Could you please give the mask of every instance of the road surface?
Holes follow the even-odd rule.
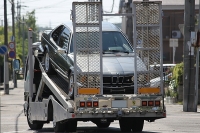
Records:
[[[23,113],[23,92],[24,94],[23,87],[23,82],[22,80],[18,80],[18,88],[12,89],[10,90],[10,94],[8,95],[2,95],[2,91],[1,90],[0,106],[1,114],[0,112],[1,122],[0,120],[1,125],[0,129],[1,133],[53,133],[53,123],[45,124],[42,130],[36,131],[30,130],[30,129],[27,123],[26,118]],[[145,121],[143,131],[143,133],[195,133],[199,133],[200,131],[200,107],[198,107],[198,111],[196,112],[184,112],[182,111],[183,107],[182,105],[178,105],[168,104],[167,106],[166,104],[167,110],[167,118],[163,119],[157,120],[154,122],[150,123]],[[77,132],[92,132],[90,133],[97,132],[121,132],[120,130],[118,121],[114,121],[110,126],[109,128],[105,129],[100,129],[96,127],[96,125],[91,122],[78,122],[78,125]]]

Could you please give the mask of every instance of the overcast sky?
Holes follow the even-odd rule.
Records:
[[[70,21],[70,15],[72,7],[72,2],[75,1],[88,1],[86,0],[14,0],[15,6],[15,17],[17,14],[17,2],[21,3],[21,15],[25,15],[27,11],[32,12],[35,8],[36,24],[41,27],[51,26],[52,28],[62,23],[64,23],[68,21]],[[110,12],[112,8],[113,0],[103,0],[103,9],[106,11]],[[12,23],[11,8],[11,4],[12,3],[8,2],[13,0],[7,0],[7,8],[8,20],[8,24],[11,25]],[[0,0],[0,17],[1,23],[3,19],[4,21],[4,0]],[[114,0],[113,14],[118,12],[119,0]],[[118,17],[108,17],[109,21],[117,22],[118,20],[119,22],[122,20]]]

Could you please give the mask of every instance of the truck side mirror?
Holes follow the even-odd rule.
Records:
[[[18,71],[19,73],[20,67],[20,60],[18,59],[14,59],[13,62],[13,67],[14,71]]]

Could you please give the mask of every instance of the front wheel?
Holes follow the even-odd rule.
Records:
[[[38,130],[43,128],[43,124],[45,123],[34,121],[31,120],[31,113],[30,108],[28,103],[27,110],[27,114],[26,117],[27,115],[27,120],[29,127],[33,130]]]
[[[49,54],[47,50],[46,50],[43,58],[44,68],[47,74],[54,74],[55,72],[55,70],[54,70],[50,60]]]
[[[71,72],[68,76],[68,96],[72,99],[74,99],[74,76]]]

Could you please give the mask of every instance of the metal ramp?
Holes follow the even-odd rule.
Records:
[[[133,38],[134,46],[134,50],[138,57],[140,57],[145,64],[147,69],[147,71],[139,71],[137,70],[140,65],[135,56],[135,64],[137,64],[137,67],[133,68],[135,69],[135,78],[136,76],[134,83],[135,92],[136,93],[138,93],[137,88],[139,92],[141,88],[145,88],[145,84],[140,80],[143,79],[149,83],[151,79],[156,79],[154,78],[160,77],[160,85],[159,85],[161,92],[159,93],[163,94],[163,70],[162,65],[160,65],[160,68],[151,70],[150,65],[163,64],[162,37],[162,26],[161,7],[161,3],[160,1],[156,2],[151,2],[147,1],[149,2],[133,2],[133,6],[132,10],[134,14],[133,19],[133,30],[134,40]],[[155,88],[158,86],[152,86],[149,84],[150,87]]]
[[[49,75],[49,77],[57,87],[60,91],[65,97],[68,97],[67,93],[68,91],[68,87],[67,89],[68,83],[68,82],[62,78],[62,77],[57,74],[55,75]]]
[[[103,94],[103,88],[102,67],[102,23],[101,25],[102,17],[101,12],[102,8],[101,6],[101,2],[73,2],[73,15],[72,19],[73,23],[73,30],[74,34],[73,34],[74,63],[74,72],[75,92],[74,90],[75,95],[82,95],[86,94],[87,95]]]
[[[44,86],[45,85],[46,85],[60,102],[63,106],[65,108],[70,110],[71,112],[73,109],[73,105],[69,99],[70,99],[68,95],[67,94],[67,83],[68,85],[67,81],[66,81],[61,77],[57,74],[53,75],[47,75],[47,74],[44,69],[42,64],[38,58],[36,56],[35,59],[39,62],[39,66],[41,71],[42,76],[38,89],[37,94],[35,100],[35,102],[38,102],[38,100],[41,96],[43,92]]]

